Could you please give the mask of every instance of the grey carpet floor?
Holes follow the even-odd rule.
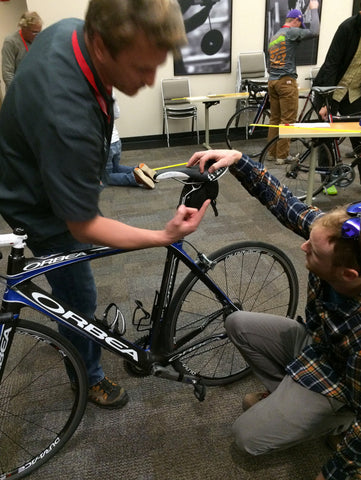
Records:
[[[321,466],[331,453],[322,439],[269,455],[254,457],[237,452],[232,439],[231,424],[242,411],[241,402],[245,393],[258,390],[260,386],[252,374],[240,382],[228,386],[208,388],[205,401],[201,404],[196,400],[190,387],[151,377],[143,378],[129,377],[123,367],[123,360],[105,351],[103,359],[104,370],[109,377],[122,383],[128,391],[130,400],[126,407],[119,411],[103,411],[90,404],[78,429],[66,446],[57,456],[28,478],[32,480],[85,479],[134,480],[218,480],[223,477],[232,480],[314,480]],[[281,226],[256,200],[250,197],[229,174],[220,179],[220,192],[218,201],[219,217],[215,218],[210,208],[200,227],[189,239],[202,250],[209,253],[228,243],[240,240],[261,240],[276,245],[290,256],[298,273],[301,290],[298,313],[303,314],[306,289],[306,276],[303,254],[300,250],[301,239]],[[135,299],[141,299],[147,308],[151,308],[154,291],[158,286],[166,249],[152,249],[109,258],[92,264],[98,286],[100,311],[111,301],[117,301],[128,319],[127,336],[135,339],[141,335],[132,328],[130,317]],[[153,192],[138,188],[116,187],[107,188],[102,192],[101,207],[104,214],[132,225],[159,230],[172,217],[182,187],[175,181],[159,183]],[[153,168],[184,162],[201,146],[187,146],[123,152],[122,162],[128,166],[144,162]],[[327,210],[337,205],[360,199],[361,188],[357,177],[355,183],[334,197],[318,196],[313,203]],[[8,232],[8,227],[0,220],[0,233]],[[245,153],[250,147],[249,143],[243,146]],[[213,147],[225,148],[225,144],[218,144]]]

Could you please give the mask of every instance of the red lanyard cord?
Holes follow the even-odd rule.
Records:
[[[19,31],[19,34],[22,40],[26,50],[27,51],[29,50],[28,46],[22,34],[21,28]]]
[[[83,73],[94,90],[97,101],[102,111],[106,117],[109,123],[111,121],[111,117],[108,113],[107,108],[107,103],[105,99],[99,90],[96,84],[94,76],[81,51],[77,37],[77,33],[74,29],[72,36],[72,43],[74,52],[77,62]]]

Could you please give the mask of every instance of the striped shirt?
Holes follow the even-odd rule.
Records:
[[[310,271],[309,276],[307,301],[304,324],[313,340],[286,368],[287,373],[296,381],[306,388],[326,396],[335,398],[349,406],[355,413],[355,421],[347,432],[339,450],[328,461],[321,469],[325,478],[334,480],[361,479],[361,304],[354,299],[338,294],[324,281]],[[322,215],[322,211],[315,207],[306,205],[293,196],[288,188],[281,185],[277,179],[267,172],[263,165],[253,161],[244,154],[238,164],[230,166],[230,171],[242,184],[250,194],[258,199],[285,226],[306,239],[309,237],[310,226],[318,215]]]

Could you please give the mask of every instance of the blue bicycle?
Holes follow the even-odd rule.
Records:
[[[24,258],[26,234],[16,229],[12,234],[0,235],[0,246],[10,246],[6,273],[0,274],[0,282],[5,285],[0,315],[0,480],[22,478],[38,468],[58,452],[73,434],[82,418],[87,401],[87,376],[83,362],[74,346],[53,328],[27,319],[34,310],[43,316],[68,327],[96,341],[104,348],[124,358],[127,371],[134,375],[151,375],[192,385],[198,401],[205,399],[205,385],[220,385],[239,380],[249,372],[249,367],[227,337],[224,327],[225,317],[237,309],[274,313],[291,317],[295,314],[298,298],[298,285],[296,272],[291,262],[283,252],[273,246],[256,242],[240,242],[224,247],[210,255],[205,255],[188,242],[181,240],[168,247],[160,287],[155,293],[152,310],[148,313],[140,300],[135,299],[133,322],[141,332],[139,340],[132,342],[125,337],[126,323],[118,306],[112,302],[100,318],[88,318],[59,300],[35,283],[34,279],[52,270],[73,264],[126,253],[124,250],[101,247],[56,254],[44,257]],[[158,175],[157,179],[174,178],[186,184],[182,191],[181,202],[192,205],[197,197],[217,179],[217,175],[200,174],[198,168],[178,168]],[[176,282],[180,262],[188,272],[181,282]]]

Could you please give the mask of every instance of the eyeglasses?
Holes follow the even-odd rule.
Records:
[[[361,223],[361,202],[354,202],[347,207],[346,213],[352,217],[344,222],[341,228],[341,234],[342,238],[356,240],[354,249],[357,262],[361,270],[361,245],[360,241]]]

